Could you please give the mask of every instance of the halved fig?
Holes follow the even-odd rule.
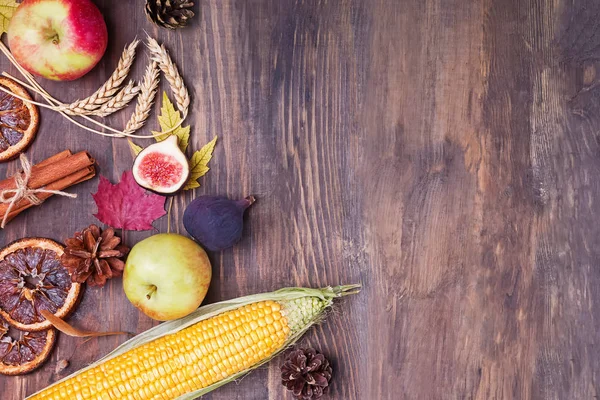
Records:
[[[71,281],[71,277],[67,269],[61,262],[60,258],[63,253],[63,246],[49,239],[41,238],[26,238],[17,241],[0,250],[0,315],[11,325],[21,330],[31,332],[44,330],[53,326],[40,314],[40,310],[46,310],[59,318],[65,318],[75,305],[79,296],[81,285]]]
[[[170,194],[179,191],[185,184],[189,176],[189,166],[187,158],[183,152],[179,149],[177,135],[171,135],[166,139],[151,145],[142,150],[135,159],[132,169],[134,178],[139,185],[147,189],[160,194]]]
[[[39,367],[48,357],[53,347],[56,337],[56,331],[52,328],[47,330],[36,332],[24,332],[13,329],[11,330],[9,324],[0,317],[0,374],[9,375],[18,375],[28,373]]]

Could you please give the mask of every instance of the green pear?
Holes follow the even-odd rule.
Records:
[[[131,249],[126,262],[123,278],[123,287],[126,295],[132,304],[153,319],[163,321],[176,319],[186,316],[198,308],[206,295],[211,281],[212,273],[210,261],[205,251],[194,241],[186,237],[176,234],[157,234],[139,242]]]

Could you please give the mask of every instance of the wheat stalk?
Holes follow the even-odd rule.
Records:
[[[99,109],[104,104],[108,103],[119,90],[123,82],[128,75],[132,66],[135,57],[136,49],[140,41],[136,39],[125,48],[115,70],[108,80],[94,93],[90,96],[84,99],[60,106],[60,110],[71,115],[95,115],[95,111]]]
[[[143,126],[150,113],[158,85],[159,74],[157,64],[165,75],[175,96],[177,107],[182,114],[181,121],[171,129],[160,134],[166,134],[178,128],[187,116],[190,102],[189,94],[177,69],[167,52],[164,46],[160,46],[155,40],[149,37],[149,48],[153,54],[152,58],[155,63],[148,67],[143,81],[138,87],[130,83],[119,92],[120,87],[127,76],[131,67],[139,41],[135,40],[124,51],[117,68],[106,83],[91,96],[86,99],[73,103],[69,105],[61,102],[49,94],[14,58],[7,47],[0,40],[0,50],[26,79],[28,83],[22,81],[5,72],[1,74],[26,87],[41,96],[49,104],[44,104],[18,95],[0,85],[0,91],[8,93],[22,100],[57,112],[70,122],[83,129],[96,134],[109,137],[123,137],[149,139],[155,135],[139,135],[132,133]],[[110,108],[116,108],[131,101],[137,93],[140,97],[136,106],[136,110],[128,122],[125,130],[121,131],[94,119],[89,115],[99,115],[99,108],[110,101],[115,95],[120,98],[103,107],[107,115]],[[95,125],[112,133],[92,128],[76,120],[70,116],[79,117]],[[79,114],[73,105],[82,102],[88,102],[87,106]]]
[[[159,45],[157,41],[148,35],[147,40],[148,44],[147,45],[151,53],[152,60],[158,63],[161,70],[169,83],[175,98],[177,107],[182,114],[182,121],[187,117],[190,100],[189,93],[177,68],[168,53],[164,45]]]
[[[93,115],[98,116],[105,117],[114,113],[126,107],[130,103],[132,99],[136,97],[140,91],[139,86],[136,86],[134,82],[130,81],[126,86],[122,88],[119,92],[97,110],[93,112]]]
[[[138,130],[144,125],[150,114],[153,105],[160,79],[159,78],[159,73],[160,71],[156,62],[153,62],[147,66],[142,82],[139,83],[140,93],[137,99],[136,107],[132,115],[126,125],[124,132],[128,133],[132,133]]]

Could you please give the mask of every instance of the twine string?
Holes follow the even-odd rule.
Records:
[[[39,205],[44,201],[36,195],[42,193],[46,193],[58,195],[71,198],[76,198],[78,194],[73,194],[57,190],[49,190],[44,188],[32,189],[28,187],[28,183],[31,177],[32,168],[31,164],[25,155],[21,153],[20,160],[23,170],[22,172],[17,172],[13,177],[15,181],[15,189],[7,189],[0,191],[0,203],[9,205],[3,217],[0,228],[4,229],[10,214],[15,206],[20,200],[25,199],[30,203],[34,205]]]

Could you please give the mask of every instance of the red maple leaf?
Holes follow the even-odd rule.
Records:
[[[115,228],[140,231],[153,229],[152,222],[166,214],[164,207],[165,197],[146,191],[135,182],[131,171],[125,171],[122,175],[121,181],[114,185],[104,176],[100,176],[100,180],[97,193],[91,194],[99,211],[93,215],[105,224]]]

